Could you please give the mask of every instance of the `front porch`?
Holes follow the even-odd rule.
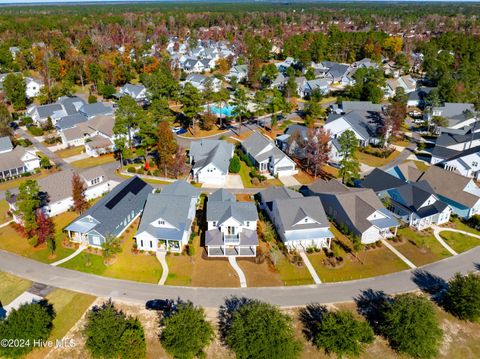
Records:
[[[160,239],[158,242],[158,247],[157,251],[160,252],[166,252],[181,253],[183,248],[179,240],[164,240]]]
[[[207,252],[209,257],[227,257],[231,256],[240,257],[256,257],[256,246],[207,246]]]

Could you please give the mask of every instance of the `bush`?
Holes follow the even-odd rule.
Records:
[[[158,177],[162,174],[161,173],[159,169],[157,169],[153,171],[153,175],[157,177]]]
[[[448,288],[445,293],[444,302],[443,302],[445,309],[457,317],[463,320],[476,321],[480,320],[480,276],[476,274],[471,273],[466,276],[462,276],[461,274],[456,274],[449,282]]]
[[[48,157],[44,156],[41,156],[40,163],[41,168],[48,169],[50,169],[52,166]]]
[[[361,152],[377,157],[382,158],[386,158],[390,156],[394,151],[394,149],[392,148],[386,148],[382,149],[369,147],[361,147],[360,150]]]
[[[30,126],[28,129],[30,133],[34,136],[42,136],[44,132],[42,128],[35,126]]]
[[[249,301],[232,312],[230,321],[225,329],[225,342],[236,355],[239,359],[252,358],[261,359],[280,358],[284,359],[297,358],[301,350],[301,344],[296,340],[292,326],[290,317],[280,312],[278,308],[269,304],[258,301]]]
[[[160,340],[164,349],[176,358],[188,359],[201,356],[204,348],[212,341],[214,334],[211,324],[205,318],[205,314],[203,308],[199,307],[195,307],[192,303],[178,303],[175,312],[168,314],[162,319],[161,323],[163,326],[160,337]]]
[[[385,303],[382,310],[382,320],[379,325],[379,330],[386,338],[393,349],[401,353],[404,353],[416,358],[423,358],[427,359],[436,357],[438,354],[438,348],[442,339],[442,331],[439,326],[439,322],[433,304],[427,299],[414,294],[405,294],[403,295],[398,295],[393,301]]]
[[[240,158],[236,155],[235,154],[231,160],[230,159],[229,172],[232,173],[239,173],[241,169],[241,167]]]
[[[26,345],[22,346],[6,346],[0,345],[0,356],[14,358],[23,356],[34,349],[34,341],[44,340],[48,339],[53,328],[52,322],[55,317],[55,313],[52,306],[45,301],[41,301],[37,303],[23,304],[17,309],[13,309],[9,315],[5,320],[0,320],[0,339],[25,340]]]
[[[90,104],[97,103],[97,97],[94,95],[92,94],[88,96],[88,103]]]
[[[130,173],[136,173],[136,171],[135,167],[131,166],[130,165],[127,169],[127,172]]]
[[[33,124],[33,119],[30,117],[24,117],[20,119],[19,124],[21,126],[26,126],[32,124]]]
[[[325,311],[321,316],[317,323],[311,323],[310,325],[316,325],[313,342],[317,347],[324,349],[327,354],[335,353],[340,358],[344,356],[358,356],[363,353],[366,344],[371,344],[374,340],[374,334],[373,330],[367,322],[358,320],[354,316],[350,311],[344,310],[334,312]]]
[[[480,228],[480,215],[477,214],[477,215],[472,216],[471,218],[466,221],[465,220],[465,225],[466,224],[472,228],[479,230]]]
[[[101,85],[99,89],[100,94],[106,99],[111,99],[116,92],[116,90],[114,86],[110,85]]]
[[[87,315],[87,322],[84,328],[83,333],[87,339],[85,345],[93,357],[118,358],[141,358],[145,357],[146,351],[145,337],[143,328],[138,318],[128,317],[121,311],[117,310],[110,299],[100,307],[96,306],[89,311]]]
[[[139,174],[144,174],[144,169],[140,167],[140,168],[137,169],[136,173]]]

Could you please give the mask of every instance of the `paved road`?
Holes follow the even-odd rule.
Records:
[[[7,272],[39,283],[90,294],[96,296],[105,297],[137,303],[144,303],[148,300],[158,298],[181,298],[206,307],[217,307],[223,303],[225,298],[232,295],[256,298],[285,307],[302,305],[314,302],[327,303],[350,301],[365,289],[382,290],[389,294],[410,291],[418,288],[412,278],[412,271],[405,271],[373,278],[339,283],[324,283],[317,286],[278,287],[268,288],[204,288],[161,286],[102,277],[48,265],[0,250],[0,271]],[[449,279],[457,272],[466,273],[480,268],[480,246],[469,251],[420,268],[444,279]]]

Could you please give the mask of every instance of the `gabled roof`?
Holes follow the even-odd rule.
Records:
[[[450,157],[445,159],[445,161],[450,161],[454,160],[459,159],[466,156],[477,153],[480,153],[480,146],[477,146],[461,151],[458,153]]]
[[[300,135],[302,138],[306,138],[307,136],[307,134],[308,128],[305,126],[297,124],[292,124],[286,129],[285,134],[292,135],[296,132],[298,131]]]
[[[193,157],[194,161],[193,169],[200,169],[210,164],[212,164],[224,173],[228,173],[229,164],[234,150],[233,144],[222,140],[201,140],[192,142],[189,154],[189,156]]]
[[[141,92],[145,90],[145,86],[141,84],[133,85],[135,84],[132,84],[128,83],[124,85],[121,90],[122,92],[131,96],[134,98],[138,97],[139,96]]]
[[[81,113],[76,113],[74,114],[65,116],[58,120],[55,125],[58,129],[66,129],[71,128],[80,123],[84,122],[88,120],[87,116]]]
[[[23,167],[24,163],[23,164],[22,159],[26,154],[27,152],[34,157],[38,158],[33,151],[27,150],[20,146],[16,146],[13,150],[4,153],[0,153],[0,171],[6,171],[11,169],[15,169],[19,167]]]
[[[252,135],[242,142],[242,145],[246,150],[257,162],[261,162],[271,157],[278,159],[282,158],[287,157],[283,152],[274,145],[271,141],[261,134],[255,131]],[[268,146],[272,147],[267,151],[263,152]]]
[[[57,101],[57,103],[62,105],[67,115],[71,115],[78,112],[81,107],[87,103],[81,98],[77,96],[61,96]]]
[[[113,113],[113,109],[111,105],[105,103],[99,102],[96,103],[88,104],[82,106],[79,111],[84,114],[90,118],[94,116],[101,115],[110,115]]]
[[[342,106],[341,106],[343,111],[346,112],[357,110],[365,111],[380,112],[383,110],[383,106],[380,104],[375,104],[370,101],[342,101]]]
[[[347,187],[339,181],[334,179],[328,180],[319,179],[306,187],[310,190],[310,191],[317,194],[326,193],[343,193],[350,192],[350,188]]]
[[[49,104],[38,106],[35,107],[39,116],[41,119],[45,119],[53,116],[55,112],[62,111],[64,111],[62,106],[61,105],[57,103],[52,103],[54,104]]]
[[[277,199],[282,199],[299,198],[304,196],[302,194],[298,192],[282,186],[272,186],[264,190],[259,192],[259,193],[261,197],[264,202],[271,202]]]
[[[103,236],[105,236],[110,233],[114,233],[119,223],[129,215],[133,209],[143,208],[148,195],[154,190],[150,185],[146,183],[137,176],[136,176],[124,181],[115,187],[112,191],[105,195],[102,199],[71,223],[64,229],[76,231],[79,230],[77,224],[84,222],[86,217],[92,217],[97,223],[93,226],[89,226],[87,231],[94,230]]]
[[[347,65],[334,63],[330,68],[329,66],[328,74],[335,78],[342,77],[347,74],[351,66]]]
[[[230,192],[222,188],[213,193],[208,197],[208,201],[210,202],[214,201],[227,202],[235,202],[236,200],[235,196]]]
[[[321,202],[318,197],[302,197],[297,198],[277,199],[273,201],[273,206],[277,208],[279,217],[275,219],[275,222],[279,221],[285,231],[321,228],[329,227],[329,223]],[[306,218],[310,218],[317,223],[306,223],[302,221]]]
[[[469,183],[474,181],[470,178],[466,177],[454,172],[445,170],[437,166],[431,166],[423,175],[420,179],[427,182],[435,192],[444,197],[450,199],[467,207],[472,207],[480,200],[480,196],[471,193],[464,190]],[[480,195],[480,189],[476,186]]]
[[[394,188],[400,187],[405,185],[405,181],[402,180],[376,167],[372,172],[365,177],[361,184],[361,186],[365,188],[369,188],[376,192],[379,192]]]
[[[163,188],[161,192],[162,193],[166,195],[180,195],[193,197],[198,199],[200,197],[201,191],[187,182],[180,180],[178,180]]]
[[[418,181],[421,176],[422,176],[424,172],[417,168],[415,164],[410,161],[408,161],[397,166],[393,169],[397,172],[400,172],[403,180],[407,181],[414,182]]]
[[[344,119],[351,127],[354,131],[360,135],[363,139],[367,140],[377,135],[378,129],[383,120],[381,113],[377,112],[370,112],[355,110],[347,113],[343,115],[339,115],[332,113],[327,118],[326,124],[329,124],[340,119]]]
[[[7,136],[3,136],[5,137],[0,137],[0,152],[9,151],[13,150],[13,145],[9,137]]]
[[[234,219],[241,223],[248,221],[254,221],[258,220],[258,215],[256,207],[254,203],[250,202],[224,201],[208,201],[206,207],[207,205],[207,221],[216,221],[218,226],[230,218]]]

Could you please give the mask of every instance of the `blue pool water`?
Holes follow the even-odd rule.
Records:
[[[223,116],[228,117],[232,116],[234,108],[236,107],[232,106],[227,106],[219,107],[215,105],[211,105],[213,106],[210,106],[210,111],[214,114],[218,116]]]

